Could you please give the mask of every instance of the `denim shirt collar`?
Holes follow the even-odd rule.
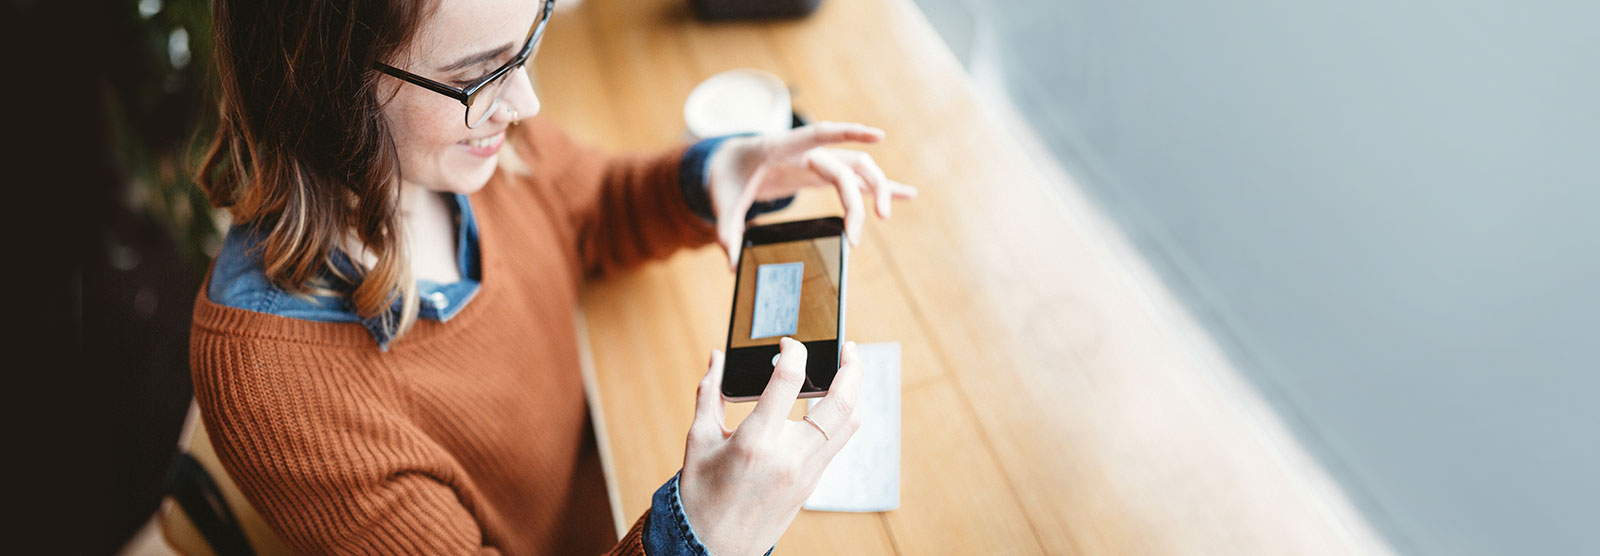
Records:
[[[461,311],[477,294],[481,286],[481,262],[478,251],[478,231],[475,219],[466,195],[453,194],[459,220],[457,238],[457,265],[462,279],[456,282],[444,284],[425,279],[418,279],[418,318],[447,322]],[[360,320],[361,324],[371,333],[381,350],[386,351],[394,336],[393,332],[385,327],[383,315],[376,315]],[[332,261],[345,275],[356,276],[357,268],[343,250],[333,252]],[[391,306],[387,316],[389,322],[398,322],[402,311],[401,300],[397,299]]]
[[[370,333],[381,350],[386,352],[395,335],[383,322],[398,322],[402,303],[397,299],[385,314],[361,319],[349,297],[355,286],[336,277],[326,270],[319,275],[339,296],[301,296],[288,293],[267,281],[256,248],[262,239],[260,231],[253,225],[236,225],[231,229],[217,260],[207,294],[212,301],[228,306],[311,321],[359,323]],[[462,279],[456,282],[443,284],[424,279],[418,279],[418,319],[429,319],[446,322],[458,314],[477,294],[481,287],[481,265],[478,224],[466,195],[453,194],[457,224],[457,263]],[[358,267],[343,250],[335,249],[330,255],[331,263],[345,276],[360,275]]]

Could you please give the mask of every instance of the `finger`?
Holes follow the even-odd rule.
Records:
[[[787,336],[780,340],[780,356],[771,378],[751,414],[740,427],[740,431],[752,425],[758,435],[775,429],[785,421],[792,408],[804,381],[807,357],[807,350],[803,344]]]
[[[891,180],[891,185],[893,196],[898,199],[904,199],[908,200],[915,199],[918,195],[919,189],[913,186]]]
[[[887,220],[891,217],[892,201],[892,190],[887,182],[887,178],[879,168],[874,164],[870,164],[870,170],[876,174],[876,182],[873,188],[875,196],[875,205],[880,218]]]
[[[721,351],[714,350],[711,354],[708,370],[698,385],[694,420],[691,429],[692,433],[691,438],[710,439],[726,438],[727,433],[725,415],[725,403],[720,396],[720,387],[724,370],[725,357]]]
[[[828,442],[841,445],[855,432],[857,420],[855,416],[862,379],[863,369],[860,363],[856,343],[847,341],[841,352],[841,365],[825,397],[812,407],[807,413],[818,425],[828,432]],[[816,435],[819,441],[823,440],[821,435]]]
[[[874,193],[876,213],[880,219],[889,219],[891,212],[891,198],[893,191],[890,180],[869,154],[858,151],[839,150],[834,152],[841,154],[855,172],[862,178],[869,189]]]
[[[736,270],[742,247],[742,238],[747,222],[745,217],[754,202],[761,184],[768,178],[769,166],[761,165],[750,176],[748,183],[758,185],[754,187],[745,187],[733,202],[732,206],[719,211],[717,216],[716,229],[718,240],[723,246],[728,258],[729,270]]]
[[[838,190],[845,210],[846,232],[852,246],[858,246],[865,215],[864,203],[860,191],[863,183],[861,177],[852,169],[826,150],[818,149],[812,151],[807,160],[810,168],[834,184]]]
[[[777,153],[785,155],[798,154],[817,147],[838,143],[849,142],[874,143],[880,141],[884,136],[883,130],[857,123],[825,122],[817,122],[793,131],[782,137],[776,148]]]
[[[719,220],[717,227],[718,240],[727,255],[730,270],[736,270],[742,247],[742,237],[744,230],[743,222],[733,222],[729,219]]]

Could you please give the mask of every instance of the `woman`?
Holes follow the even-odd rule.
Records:
[[[855,124],[825,123],[777,134],[712,139],[652,156],[609,158],[575,144],[535,116],[540,107],[524,68],[550,20],[553,0],[266,2],[218,0],[214,7],[221,94],[220,126],[199,178],[216,206],[227,206],[236,221],[197,301],[191,343],[196,397],[226,470],[289,547],[305,553],[520,554],[550,553],[753,554],[769,550],[790,523],[821,472],[856,427],[851,411],[861,374],[853,344],[847,344],[833,390],[809,413],[818,425],[786,419],[804,373],[804,347],[785,338],[779,366],[753,414],[735,431],[726,430],[718,391],[723,357],[715,351],[700,389],[680,475],[669,478],[624,539],[614,539],[584,403],[572,317],[581,280],[668,255],[677,249],[719,241],[734,259],[747,216],[778,207],[803,186],[833,186],[842,198],[851,241],[861,237],[863,190],[874,193],[879,216],[887,219],[891,197],[911,198],[916,190],[889,180],[864,153],[824,148],[833,142],[878,142],[881,131]]]

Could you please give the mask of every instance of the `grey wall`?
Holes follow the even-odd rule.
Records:
[[[1404,552],[1422,554],[1600,554],[1600,293],[1600,10],[1600,1],[1251,1],[917,0],[960,55],[978,37],[992,37],[1009,93],[1049,146],[1124,228],[1391,543]]]

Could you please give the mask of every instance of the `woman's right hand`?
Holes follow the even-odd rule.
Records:
[[[828,433],[829,439],[809,423],[787,419],[805,378],[806,350],[802,343],[786,337],[780,341],[781,357],[753,412],[734,430],[727,430],[720,387],[724,364],[724,353],[713,351],[709,370],[699,385],[695,418],[689,432],[679,490],[690,525],[711,553],[721,556],[761,554],[776,544],[812,491],[825,467],[860,426],[854,411],[862,374],[854,342],[847,342],[842,350],[841,367],[825,397],[811,408],[807,415]]]

